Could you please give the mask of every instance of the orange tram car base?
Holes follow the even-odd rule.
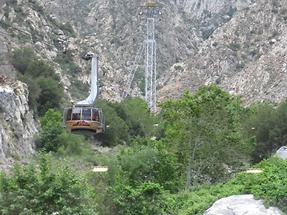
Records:
[[[86,107],[74,107],[70,108],[66,108],[64,112],[64,121],[65,127],[73,133],[81,133],[96,134],[103,133],[105,130],[105,124],[102,109],[98,108]]]

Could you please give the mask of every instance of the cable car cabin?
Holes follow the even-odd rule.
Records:
[[[74,108],[69,108],[65,109],[64,114],[64,119],[65,125],[71,132],[76,133],[85,133],[94,134],[103,133],[105,130],[105,126],[103,114],[101,109],[97,108],[85,107],[72,107]]]

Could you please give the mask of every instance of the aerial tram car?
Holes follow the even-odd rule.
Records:
[[[96,101],[97,95],[97,83],[98,61],[98,57],[94,53],[88,52],[84,57],[85,60],[91,60],[92,64],[91,69],[91,84],[90,95],[84,100],[77,102],[74,106],[64,109],[64,123],[67,129],[73,133],[84,134],[90,134],[92,135],[102,133],[105,131],[105,126],[104,117],[102,109],[93,107]]]

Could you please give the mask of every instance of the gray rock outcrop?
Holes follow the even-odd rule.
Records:
[[[287,158],[287,146],[282,146],[281,148],[277,150],[276,155],[278,157],[284,160],[286,160]]]
[[[228,198],[223,198],[214,203],[212,207],[205,212],[204,215],[283,215],[283,214],[279,209],[272,207],[268,208],[268,209],[263,205],[263,201],[259,200],[255,200],[253,195],[234,195],[236,196],[226,197]]]
[[[23,161],[30,155],[34,153],[34,149],[33,140],[34,135],[37,131],[36,124],[34,120],[31,112],[28,105],[28,90],[26,85],[21,82],[17,81],[12,83],[6,84],[0,84],[0,169],[6,169],[15,161]]]

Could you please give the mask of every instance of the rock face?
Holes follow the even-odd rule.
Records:
[[[283,214],[279,209],[272,207],[266,209],[261,200],[255,200],[253,196],[254,195],[241,195],[237,196],[233,196],[221,199],[214,203],[212,207],[205,212],[204,215],[283,215]]]
[[[278,102],[282,101],[287,95],[287,85],[283,84],[287,81],[286,63],[287,25],[287,1],[273,0],[157,0],[161,13],[156,19],[157,62],[159,99],[163,100],[169,97],[178,97],[186,90],[194,91],[204,84],[215,83],[233,93],[244,97],[247,104],[256,101],[268,100]],[[124,0],[120,1],[110,0],[24,0],[14,1],[2,0],[0,10],[0,57],[4,56],[15,47],[30,46],[34,48],[40,56],[48,60],[57,68],[67,93],[79,88],[85,88],[78,86],[89,81],[89,69],[86,63],[78,59],[84,51],[90,50],[100,55],[100,97],[110,100],[121,100],[124,93],[128,91],[127,80],[133,71],[137,71],[132,86],[132,95],[142,95],[144,90],[144,52],[140,52],[146,33],[146,19],[139,14],[145,1],[139,0]],[[2,66],[1,73],[13,69]],[[81,69],[69,67],[72,63],[79,65]],[[68,58],[68,64],[64,65]]]
[[[173,96],[177,96],[185,90],[189,90],[193,91],[204,85],[211,83],[216,83],[232,93],[243,96],[247,103],[251,103],[255,101],[270,100],[268,101],[278,102],[282,101],[287,95],[287,89],[284,84],[287,77],[286,68],[286,47],[287,5],[286,1],[268,0],[250,2],[242,9],[237,8],[237,10],[229,21],[215,30],[209,38],[200,44],[198,52],[185,61],[186,67],[184,67],[180,73],[171,69],[169,73],[164,78],[167,80],[162,80],[163,86],[160,91],[160,95],[163,99],[168,95]]]
[[[129,0],[118,1],[112,0],[101,0],[97,1],[87,0],[57,0],[53,1],[47,0],[40,1],[36,0],[31,1],[23,0],[21,1],[6,1],[0,10],[1,24],[0,29],[8,34],[7,39],[13,43],[7,48],[18,47],[22,44],[30,45],[44,58],[50,60],[52,64],[56,64],[68,92],[76,88],[79,82],[87,83],[89,79],[89,70],[83,62],[79,60],[81,54],[88,49],[100,55],[101,76],[100,96],[109,100],[121,100],[124,92],[129,91],[127,83],[132,71],[137,71],[132,86],[132,95],[142,94],[144,90],[144,52],[140,51],[144,43],[146,32],[146,18],[140,15],[144,1],[138,0],[133,1]],[[168,1],[157,1],[162,14],[156,18],[156,36],[158,51],[157,56],[157,71],[160,77],[165,78],[169,75],[166,71],[175,64],[181,63],[189,59],[198,51],[201,44],[212,35],[214,31],[229,21],[238,9],[246,7],[250,4],[251,0],[213,1],[194,0],[190,1],[182,0],[172,0]],[[82,68],[81,72],[74,75],[70,68],[64,68],[62,59],[70,56],[72,61]],[[164,86],[166,82],[160,82],[159,87]]]
[[[5,169],[15,161],[23,161],[28,156],[34,153],[33,137],[37,130],[32,114],[29,109],[28,104],[28,91],[26,85],[18,81],[7,84],[0,84],[0,169]]]

